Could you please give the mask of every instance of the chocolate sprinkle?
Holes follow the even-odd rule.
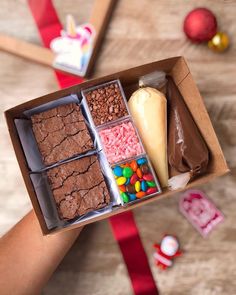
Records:
[[[121,90],[118,83],[114,82],[106,86],[102,86],[99,88],[90,91],[85,94],[89,107],[91,113],[95,124],[97,126],[102,124],[122,117],[128,115],[128,112],[122,96]]]

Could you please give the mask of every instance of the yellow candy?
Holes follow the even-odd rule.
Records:
[[[126,178],[124,177],[120,177],[116,179],[117,185],[121,185],[125,184],[126,180]]]
[[[139,192],[141,188],[141,186],[140,181],[136,181],[135,186],[136,193],[137,192]]]

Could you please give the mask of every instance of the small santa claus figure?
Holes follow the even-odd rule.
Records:
[[[154,249],[155,247],[156,251],[153,255],[154,255],[155,261],[157,266],[164,270],[168,267],[172,266],[173,262],[172,260],[176,257],[181,255],[182,253],[179,249],[179,243],[177,239],[173,236],[169,235],[165,235],[162,240],[160,244],[154,244]]]

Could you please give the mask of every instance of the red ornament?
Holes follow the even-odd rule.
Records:
[[[197,8],[193,10],[186,16],[186,17],[184,21],[183,29],[186,35],[191,41],[196,42],[201,42],[208,41],[216,34],[217,30],[217,22],[216,18],[213,13],[209,10],[205,8]]]

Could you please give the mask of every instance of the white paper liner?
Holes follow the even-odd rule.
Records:
[[[81,102],[76,94],[72,94],[67,96],[66,96],[49,102],[36,107],[25,111],[23,113],[26,117],[30,119],[31,116],[37,113],[40,113],[57,107],[61,105],[72,103],[76,103],[78,104]]]
[[[41,173],[39,173],[31,174],[30,177],[33,184],[36,195],[45,221],[48,229],[50,230],[54,228],[61,227],[66,224],[65,223],[65,222],[59,219],[56,206],[48,181],[47,176],[45,172]]]
[[[65,104],[74,103],[80,104],[80,100],[79,100],[77,95],[70,95],[42,105],[26,111],[22,114],[26,117],[25,118],[19,119],[14,120],[17,131],[22,145],[29,169],[33,172],[40,171],[46,168],[45,164],[42,162],[42,158],[32,129],[32,124],[30,118],[33,115]],[[91,127],[87,120],[82,107],[81,106],[81,110],[83,114],[85,123],[87,126],[93,141],[94,149],[96,149],[97,143],[97,138],[93,135],[95,134],[94,130],[91,130]],[[65,161],[63,160],[57,163],[61,163]],[[57,164],[54,164],[49,166],[52,167]],[[90,151],[84,154],[90,153]]]

